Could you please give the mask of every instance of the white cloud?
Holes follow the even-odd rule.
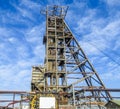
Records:
[[[35,26],[31,28],[26,31],[25,37],[27,40],[28,41],[32,43],[37,43],[37,45],[40,41],[42,43],[43,38],[45,33],[45,22],[42,23],[42,24]]]
[[[120,5],[120,1],[118,0],[106,0],[106,3],[110,6],[116,6]]]
[[[88,55],[91,54],[91,53],[93,49],[97,51],[92,52],[94,53],[92,54],[99,53],[98,50],[100,51],[100,52],[105,50],[107,49],[115,49],[116,48],[119,47],[119,43],[116,43],[119,41],[119,37],[120,33],[119,32],[120,30],[119,25],[120,21],[118,19],[117,21],[108,23],[104,28],[100,28],[99,25],[97,26],[92,27],[92,29],[91,33],[89,33],[83,37],[83,39],[79,42],[83,44],[80,45],[83,45],[84,49],[88,52]],[[115,42],[115,48],[113,47],[113,45]],[[93,29],[94,28],[96,29]],[[89,49],[90,48],[92,49]],[[98,49],[95,49],[96,48]]]
[[[13,35],[14,33],[11,29],[7,28],[4,28],[0,27],[0,35],[3,39],[4,36],[4,40],[7,40],[7,37],[9,37],[9,35]]]
[[[81,38],[79,39],[81,44],[82,45],[83,45],[88,53],[89,54],[94,50],[93,54],[94,53],[99,51],[96,48],[95,50],[96,47],[101,50],[101,51],[106,49],[107,48],[111,48],[111,46],[113,46],[111,42],[113,42],[114,39],[115,42],[120,39],[119,38],[118,36],[120,35],[119,30],[120,32],[119,23],[120,25],[120,20],[116,16],[113,20],[111,16],[104,18],[97,18],[96,15],[98,10],[96,10],[86,9],[88,10],[87,15],[83,16],[79,19],[76,19],[77,25],[78,26],[75,26],[74,30],[77,36],[80,36],[76,38]],[[77,16],[75,15],[70,15],[73,16]],[[90,46],[93,45],[93,47]],[[87,49],[90,48],[92,49]],[[85,45],[86,43],[86,47]]]
[[[45,29],[44,23],[42,23],[39,25],[32,25],[31,27],[31,23],[29,23],[28,19],[22,17],[23,13],[24,15],[24,17],[28,17],[33,20],[36,21],[36,17],[35,19],[33,14],[34,10],[36,13],[36,8],[38,8],[37,4],[28,8],[36,7],[33,11],[25,9],[28,7],[22,9],[21,6],[15,7],[17,9],[21,12],[19,13],[9,13],[5,11],[2,17],[3,19],[4,20],[0,21],[1,24],[5,24],[5,26],[1,27],[0,28],[0,61],[1,59],[0,64],[0,90],[30,90],[31,74],[31,68],[33,65],[37,65],[41,64],[42,60],[44,60],[44,53],[42,49],[43,49],[42,44],[42,40]],[[19,24],[24,23],[29,27],[27,28],[16,26],[17,25],[21,25]],[[7,24],[14,25],[13,28],[11,28],[7,27]],[[41,57],[41,53],[42,55],[43,57]]]
[[[85,52],[86,54],[91,55],[96,54],[96,55],[100,54],[100,52],[95,46],[95,45],[90,44],[93,42],[85,41],[87,42],[79,41],[79,42],[81,46]]]
[[[119,35],[117,39],[119,39],[115,41],[115,47],[114,45],[113,50],[119,50],[120,48],[120,38]]]
[[[37,14],[41,14],[40,13],[39,11],[41,10],[40,9],[41,5],[37,3],[33,2],[29,0],[21,0],[19,4],[17,4],[11,3],[12,7],[13,6],[17,11],[18,9],[19,15],[20,16],[24,17],[22,19],[26,18],[32,20],[32,21],[36,21],[35,15]],[[37,11],[35,10],[39,10]]]
[[[27,20],[20,16],[23,16],[19,13],[11,13],[13,12],[9,13],[11,12],[4,10],[6,11],[3,11],[1,15],[1,20],[3,26],[3,24],[6,25],[7,24],[12,25],[10,24],[15,25],[19,25],[17,24],[21,25],[24,25],[32,23],[31,22]],[[19,31],[21,31],[20,29]],[[15,28],[14,27],[14,29],[15,29]]]
[[[17,13],[4,11],[2,15],[0,23],[3,25],[0,28],[0,81],[1,79],[0,85],[0,89],[7,90],[5,89],[12,90],[29,90],[30,88],[31,72],[31,66],[36,65],[43,64],[44,58],[44,45],[42,45],[42,42],[43,36],[45,32],[45,23],[42,18],[42,20],[38,18],[38,14],[40,14],[39,11],[40,13],[41,4],[36,3],[29,0],[23,0],[19,2],[21,3],[16,6],[13,2],[12,6],[14,6],[17,11]],[[110,62],[109,57],[105,56],[101,52],[101,51],[106,52],[106,51],[111,49],[116,50],[114,51],[119,50],[120,46],[119,41],[120,43],[119,33],[120,29],[119,28],[120,22],[119,18],[120,14],[120,12],[116,11],[112,18],[111,14],[104,18],[104,17],[98,15],[98,9],[89,9],[86,4],[85,2],[80,2],[76,0],[74,0],[73,4],[71,4],[66,17],[67,22],[69,22],[70,26],[73,31],[78,37],[77,38],[80,43],[82,47],[90,58],[97,68],[102,76],[103,80],[108,79],[113,77],[113,78],[118,80],[120,79],[119,70],[120,68],[114,62]],[[21,27],[13,26],[14,28],[7,27],[7,24],[12,25],[18,25],[22,24],[22,26]],[[112,5],[113,0],[112,1],[108,1],[108,4],[113,6],[114,2]],[[62,2],[56,1],[53,2],[60,4]],[[119,2],[116,0],[115,0],[117,4]],[[52,3],[49,4],[53,4],[51,1],[47,1]],[[110,12],[108,8],[108,13]],[[41,21],[39,23],[38,19]],[[116,72],[116,76],[114,72]],[[81,40],[78,39],[80,38]],[[103,73],[106,72],[108,73]]]
[[[43,59],[45,55],[45,49],[44,45],[39,46],[39,45],[35,47],[34,52],[35,56],[41,57]]]
[[[107,80],[111,81],[118,80],[120,79],[120,73],[116,73],[116,74],[112,72],[107,72],[109,73],[105,73],[101,75],[100,75],[103,80]]]
[[[9,38],[8,39],[10,43],[15,43],[17,41],[15,37],[11,37]]]
[[[1,65],[0,68],[0,79],[2,82],[0,83],[1,85],[0,90],[28,90],[31,89],[27,86],[29,85],[31,80],[30,79],[31,75],[31,71],[30,67],[27,67],[23,66],[25,67],[18,65],[20,64],[11,64],[7,65]],[[19,84],[19,88],[18,86]]]
[[[37,10],[35,9],[39,9],[41,5],[42,4],[39,4],[35,2],[33,2],[29,0],[21,0],[20,5],[20,6],[23,5],[25,7],[33,10],[31,13],[35,11]]]

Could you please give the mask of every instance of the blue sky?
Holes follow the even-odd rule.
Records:
[[[48,5],[60,5],[69,6],[66,18],[65,19],[67,23],[70,27],[73,33],[78,40],[78,41],[91,62],[97,71],[99,75],[105,84],[109,88],[120,88],[120,83],[119,85],[120,79],[120,0],[47,0],[7,0],[0,0],[0,90],[23,90],[28,91],[30,90],[31,74],[31,66],[43,64],[44,60],[44,51],[45,53],[43,42],[42,44],[42,39],[45,33],[45,15],[40,14],[40,10],[45,8]]]

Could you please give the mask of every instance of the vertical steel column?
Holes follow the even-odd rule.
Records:
[[[72,85],[73,95],[73,104],[75,107],[75,94],[74,85]]]

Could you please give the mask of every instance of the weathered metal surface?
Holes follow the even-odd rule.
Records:
[[[68,105],[61,105],[60,104],[59,109],[76,109],[76,106]]]
[[[34,70],[33,72],[32,83],[32,91],[37,91],[44,92],[49,93],[47,92],[54,93],[67,93],[69,94],[65,95],[64,94],[59,97],[59,105],[66,105],[70,104],[76,106],[74,105],[82,104],[82,102],[86,102],[87,100],[81,97],[84,94],[86,97],[90,95],[94,97],[91,100],[92,102],[97,101],[95,102],[100,102],[104,100],[108,100],[112,99],[111,94],[110,96],[109,90],[106,90],[105,86],[92,65],[82,49],[79,44],[79,43],[74,36],[71,31],[69,27],[66,23],[64,19],[65,18],[68,7],[58,6],[47,6],[46,11],[45,9],[44,14],[46,14],[46,33],[43,39],[43,41],[45,45],[46,53],[44,67],[44,72],[37,72],[40,74],[35,74]],[[98,86],[99,90],[103,89],[105,90],[99,91],[89,90],[89,92],[81,88],[77,88],[81,86],[88,87],[94,87]]]

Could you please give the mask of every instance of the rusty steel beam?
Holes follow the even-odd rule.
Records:
[[[0,94],[25,94],[29,92],[23,91],[0,91]]]
[[[82,96],[78,98],[81,98],[79,99],[90,98],[90,99],[93,98],[105,98],[101,96]],[[120,99],[120,97],[116,96],[111,96],[116,99]],[[108,96],[107,98],[109,98]]]
[[[92,89],[93,88],[89,89],[90,88],[86,89],[76,90],[77,92],[90,91],[103,91],[116,92],[120,92],[120,89],[101,89],[103,88],[99,89],[101,88],[97,89],[94,88]]]

